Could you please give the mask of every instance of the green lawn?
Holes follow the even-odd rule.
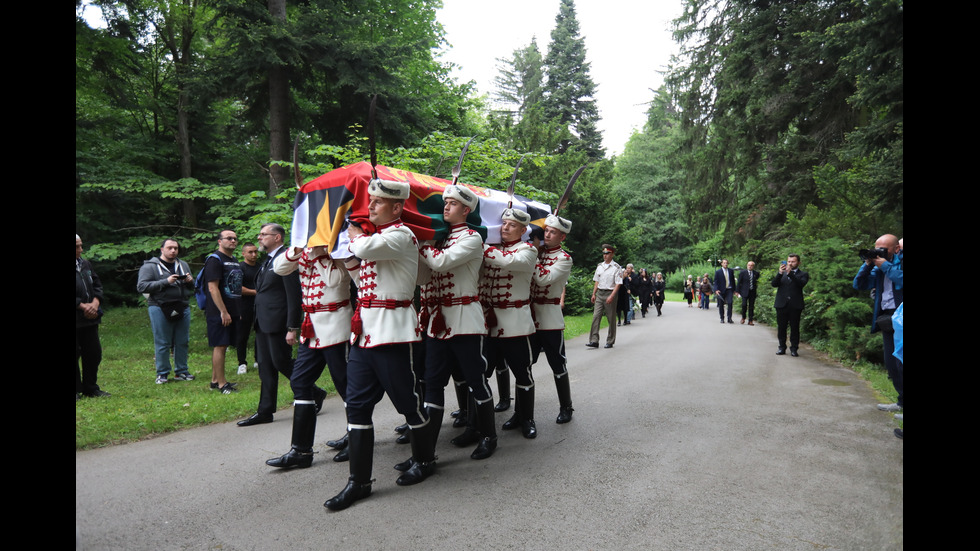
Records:
[[[227,395],[209,389],[211,369],[211,349],[207,346],[203,312],[194,308],[192,315],[189,367],[197,379],[189,382],[172,381],[162,385],[155,384],[154,352],[149,318],[146,310],[141,308],[114,308],[107,311],[100,329],[103,349],[103,359],[99,372],[99,385],[113,396],[109,398],[83,398],[76,403],[76,449],[81,449],[135,440],[184,428],[231,420],[247,416],[254,412],[258,402],[260,385],[257,370],[250,368],[254,361],[251,348],[248,355],[249,371],[244,375],[237,375],[237,363],[234,350],[229,348],[226,366],[227,380],[237,382],[240,392]],[[292,392],[286,379],[280,376],[278,403],[281,408],[292,402]],[[318,384],[332,393],[334,389],[326,369]]]

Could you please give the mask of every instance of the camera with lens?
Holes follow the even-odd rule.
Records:
[[[882,258],[887,260],[888,254],[887,248],[879,247],[878,248],[866,249],[860,249],[858,253],[860,257],[863,261],[872,260],[876,258]]]

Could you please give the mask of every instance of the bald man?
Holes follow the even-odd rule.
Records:
[[[894,234],[884,234],[875,241],[875,254],[864,261],[853,281],[853,287],[858,290],[874,290],[874,307],[871,325],[871,333],[882,331],[883,337],[884,364],[898,394],[897,402],[890,404],[879,404],[878,409],[891,412],[901,412],[904,406],[903,379],[903,363],[893,356],[894,348],[894,332],[891,322],[891,317],[903,300],[903,255],[901,242]]]

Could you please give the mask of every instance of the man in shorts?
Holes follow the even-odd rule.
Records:
[[[228,394],[236,391],[235,384],[227,381],[225,377],[225,358],[227,349],[237,338],[240,315],[243,273],[239,262],[233,257],[239,241],[234,230],[222,230],[218,237],[218,250],[207,257],[204,268],[204,277],[208,290],[205,311],[209,346],[213,347],[212,358],[212,375],[210,388]]]

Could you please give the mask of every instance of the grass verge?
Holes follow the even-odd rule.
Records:
[[[227,395],[210,390],[211,370],[211,348],[207,346],[203,312],[195,309],[192,313],[189,362],[190,372],[197,377],[195,381],[179,382],[173,380],[163,385],[155,384],[154,350],[149,318],[146,310],[138,308],[113,308],[105,315],[100,331],[103,349],[103,359],[99,371],[99,385],[113,396],[107,398],[83,398],[76,402],[76,450],[136,440],[185,428],[232,420],[250,415],[258,404],[260,383],[257,370],[251,367],[254,361],[251,347],[248,354],[248,373],[236,375],[237,363],[234,349],[229,349],[226,362],[227,379],[238,383],[239,392]],[[287,380],[281,376],[277,401],[280,408],[290,404],[293,396]],[[318,385],[333,393],[334,387],[325,369]]]

